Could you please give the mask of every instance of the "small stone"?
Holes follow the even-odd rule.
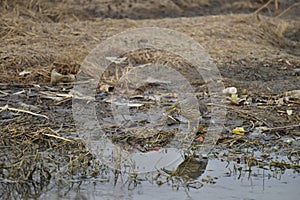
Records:
[[[300,68],[297,68],[293,70],[295,76],[299,76],[300,74]]]

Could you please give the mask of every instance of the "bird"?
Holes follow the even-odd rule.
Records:
[[[207,113],[208,111],[206,105],[195,97],[190,96],[172,105],[170,109],[167,111],[170,112],[176,110],[177,110],[179,114],[186,118],[188,122],[188,130],[192,129],[191,128],[191,124],[194,123],[199,123],[199,122],[203,115]]]

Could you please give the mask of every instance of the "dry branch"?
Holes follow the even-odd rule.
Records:
[[[29,114],[35,116],[42,117],[48,119],[49,119],[46,115],[38,114],[30,111],[14,108],[12,108],[7,105],[6,105],[2,107],[0,107],[1,111],[1,112],[5,110],[7,110],[11,111],[24,113]]]

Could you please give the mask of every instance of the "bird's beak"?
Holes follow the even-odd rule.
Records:
[[[167,113],[169,113],[177,109],[177,105],[175,104],[171,106],[170,109],[167,110]]]

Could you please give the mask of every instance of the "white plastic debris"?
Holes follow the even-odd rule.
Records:
[[[65,75],[58,73],[54,68],[51,72],[51,84],[56,84],[62,82],[74,82],[75,80],[75,75],[71,74]]]
[[[223,93],[233,95],[237,93],[237,88],[235,87],[228,87],[224,89],[223,92]]]
[[[286,110],[286,111],[289,116],[292,115],[293,111],[294,110]]]
[[[31,72],[32,71],[27,71],[25,70],[19,73],[20,76],[24,76],[30,74]]]

